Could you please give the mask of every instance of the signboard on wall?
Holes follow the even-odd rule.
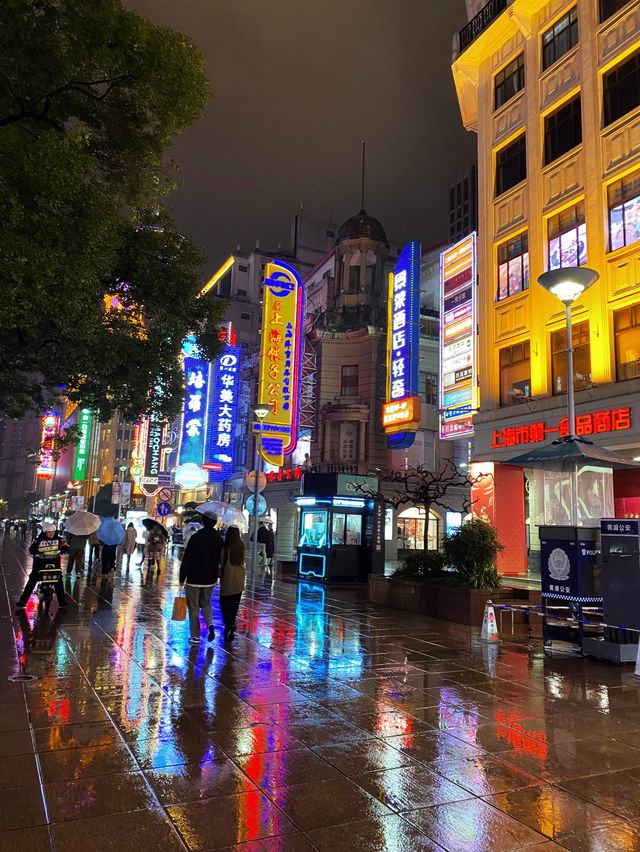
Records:
[[[193,338],[188,338],[183,345],[183,366],[185,377],[185,395],[182,414],[178,455],[178,466],[186,464],[194,464],[200,467],[203,463],[207,423],[207,403],[209,383],[209,364],[201,356]]]
[[[446,439],[473,435],[473,413],[478,407],[479,400],[477,376],[477,335],[476,232],[473,233],[442,253],[440,260],[440,308],[441,326],[440,345],[440,437]]]
[[[382,426],[387,435],[390,448],[409,448],[413,443],[421,420],[421,407],[418,395],[420,284],[421,243],[413,241],[403,248],[393,272],[389,277],[388,307],[386,399],[382,407]]]
[[[157,483],[157,478],[161,468],[162,452],[162,437],[164,426],[164,420],[154,415],[148,418],[147,433],[147,437],[144,470],[144,476],[148,485],[150,480]]]
[[[266,461],[276,466],[282,466],[285,457],[293,452],[298,440],[300,389],[300,380],[302,361],[304,304],[304,285],[297,271],[291,265],[279,260],[267,264],[265,270],[259,390],[258,398],[260,403],[267,403],[270,407],[269,413],[260,424],[254,424],[254,431],[260,432],[259,451]]]
[[[235,454],[235,439],[238,402],[240,387],[240,347],[226,343],[219,357],[210,365],[209,380],[210,393],[209,398],[207,440],[204,459],[206,468],[209,472],[209,481],[224,481],[233,474]]]
[[[79,435],[79,441],[76,449],[74,465],[72,477],[74,481],[85,479],[89,445],[89,440],[91,427],[92,413],[90,409],[85,408],[80,410],[78,419]]]
[[[42,429],[40,446],[39,463],[36,469],[36,477],[43,479],[50,479],[55,475],[56,463],[54,459],[54,439],[57,434],[60,421],[59,415],[54,412],[47,412],[41,419],[41,425]]]

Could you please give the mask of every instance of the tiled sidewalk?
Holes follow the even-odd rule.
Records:
[[[178,577],[175,564],[168,564],[158,580],[133,567],[110,582],[72,575],[67,586],[73,601],[66,611],[38,613],[34,605],[18,618],[12,614],[29,561],[13,539],[4,541],[0,582],[0,852],[187,850],[235,849],[247,852],[481,850],[500,852],[517,849],[640,850],[640,690],[630,670],[576,659],[545,659],[538,644],[529,649],[525,640],[504,642],[495,661],[480,650],[469,630],[366,604],[363,591],[283,583],[248,589],[241,612],[241,626],[234,644],[187,645],[187,625],[169,620]],[[26,685],[8,683],[6,678],[21,670],[39,677]]]

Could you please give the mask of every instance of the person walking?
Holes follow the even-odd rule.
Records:
[[[90,570],[94,560],[97,562],[100,556],[101,543],[97,536],[97,531],[91,533],[89,537],[89,559],[88,566]]]
[[[166,547],[166,538],[155,526],[149,533],[147,540],[148,567],[152,570],[155,565],[158,575],[160,572],[160,565],[161,557]]]
[[[267,547],[269,539],[268,531],[263,521],[259,521],[257,535],[257,547],[259,562],[263,578],[266,570],[267,560]],[[253,541],[253,533],[250,540]],[[255,566],[252,566],[252,567],[255,572]]]
[[[185,588],[189,618],[190,644],[200,644],[200,630],[199,613],[201,609],[208,629],[207,641],[211,642],[215,637],[211,598],[214,586],[219,576],[220,558],[223,541],[215,526],[217,518],[202,516],[203,527],[190,537],[182,558],[179,575],[180,582]]]
[[[129,570],[130,566],[131,556],[135,553],[137,545],[137,534],[133,523],[129,521],[125,534],[123,546],[123,551],[127,558],[126,570]]]
[[[238,528],[230,525],[225,536],[221,560],[220,605],[224,626],[224,641],[229,642],[233,640],[236,627],[236,618],[241,598],[245,585],[245,547]]]
[[[68,546],[54,523],[43,523],[43,530],[30,545],[29,550],[33,557],[33,563],[31,572],[17,604],[17,610],[25,609],[27,603],[38,582],[41,571],[48,565],[53,565],[56,569],[60,569],[61,565],[60,555],[68,551]],[[56,583],[55,589],[59,607],[67,606],[68,604],[62,581],[62,575]]]
[[[22,521],[19,526],[20,530],[20,542],[23,546],[26,542],[27,529],[27,525],[26,521]]]
[[[101,574],[104,576],[109,574],[116,569],[117,545],[115,544],[102,544],[101,557]]]
[[[65,532],[69,548],[69,554],[67,564],[67,574],[70,574],[75,566],[77,576],[83,572],[86,543],[90,537],[87,535],[78,535],[67,532]]]
[[[275,553],[275,537],[272,524],[267,524],[267,539],[265,551],[270,575],[273,575],[273,561]]]

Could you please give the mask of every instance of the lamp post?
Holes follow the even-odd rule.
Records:
[[[120,486],[118,494],[118,521],[120,521],[121,510],[122,500],[122,488],[124,480],[124,475],[127,470],[127,465],[123,464],[119,466],[120,479],[119,482]]]
[[[582,294],[598,280],[599,275],[596,271],[586,267],[566,267],[546,272],[537,278],[538,283],[550,293],[558,298],[565,305],[566,357],[567,407],[568,431],[567,440],[575,440],[575,402],[573,356],[574,351],[572,337],[571,314],[571,306]],[[578,523],[577,467],[574,463],[572,471],[571,496],[571,525],[575,527]]]
[[[263,421],[271,410],[269,404],[259,404],[254,407],[253,412],[260,424],[260,430],[256,437],[256,450],[257,454],[256,473],[254,488],[254,492],[253,517],[254,521],[253,528],[252,553],[252,568],[255,576],[257,557],[257,553],[258,509],[259,483],[262,470],[262,457],[260,451],[260,447],[262,436]]]
[[[98,484],[100,481],[100,476],[93,476],[92,479],[94,486],[93,501],[94,499],[93,508],[93,512],[95,513],[96,504],[96,500],[98,489]]]

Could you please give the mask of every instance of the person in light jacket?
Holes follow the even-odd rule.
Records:
[[[227,530],[222,551],[221,562],[220,604],[224,625],[224,642],[233,640],[236,627],[236,618],[245,584],[245,547],[238,528],[231,525]]]
[[[126,567],[129,571],[131,556],[135,553],[137,545],[137,533],[134,525],[131,521],[127,526],[123,546],[123,551],[127,558],[127,563]]]
[[[215,528],[217,518],[202,516],[203,527],[190,537],[181,562],[179,580],[185,587],[189,617],[190,644],[200,644],[200,631],[199,612],[202,610],[208,629],[208,641],[213,641],[215,634],[213,622],[211,598],[214,586],[218,578],[220,566],[220,554],[223,542],[221,537]]]

